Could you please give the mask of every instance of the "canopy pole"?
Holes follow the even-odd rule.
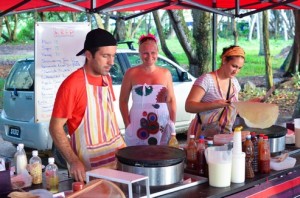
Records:
[[[216,69],[216,62],[217,46],[217,14],[213,13],[212,20],[212,71],[215,71]]]

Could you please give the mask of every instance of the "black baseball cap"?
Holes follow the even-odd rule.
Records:
[[[88,50],[99,47],[108,46],[116,46],[117,44],[117,42],[113,35],[107,31],[103,29],[98,28],[93,30],[92,30],[86,35],[86,39],[84,43],[84,47],[80,52],[76,54],[76,56],[80,56],[81,55],[87,50]]]

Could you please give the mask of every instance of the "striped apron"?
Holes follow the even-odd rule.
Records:
[[[71,145],[73,150],[84,164],[86,169],[89,170],[101,167],[112,168],[116,168],[116,160],[115,153],[117,150],[126,146],[122,136],[121,135],[118,126],[113,106],[113,98],[111,92],[109,91],[108,80],[106,76],[103,76],[103,86],[98,86],[90,85],[87,80],[86,73],[85,75],[85,79],[87,95],[87,106],[82,120],[79,126],[71,136]]]

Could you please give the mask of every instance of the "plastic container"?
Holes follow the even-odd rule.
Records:
[[[17,151],[14,156],[15,169],[16,169],[15,171],[17,175],[21,174],[23,171],[27,171],[27,165],[28,163],[26,154],[24,148],[24,144],[20,143],[17,147]]]
[[[215,136],[214,134],[213,141],[215,145],[217,145],[221,146],[227,144],[233,140],[233,134],[216,134]]]
[[[186,157],[187,163],[187,169],[193,170],[197,170],[198,166],[197,168],[197,145],[195,140],[195,136],[194,135],[190,135],[190,138],[186,149],[187,155],[187,159]]]
[[[32,156],[29,161],[30,167],[30,174],[32,177],[32,183],[35,184],[41,184],[42,182],[42,163],[41,159],[38,155],[38,151],[37,150],[33,150],[32,152]]]
[[[172,147],[179,148],[179,144],[177,139],[176,136],[176,132],[172,132],[171,135],[171,137],[169,141],[168,145]]]
[[[227,146],[212,146],[205,149],[205,155],[208,165],[209,177],[208,175],[209,181],[209,185],[215,187],[226,187],[230,186],[231,179],[232,159],[232,154],[231,150],[229,150]]]
[[[55,161],[53,157],[49,157],[51,158],[48,158],[48,163],[50,163],[46,166],[45,170],[46,182],[46,186],[47,190],[53,193],[57,193],[58,191],[58,184],[59,180],[58,175],[58,167],[54,164],[54,160]]]

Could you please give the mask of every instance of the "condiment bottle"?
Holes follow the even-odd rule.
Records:
[[[26,154],[24,148],[24,144],[20,143],[17,147],[17,151],[14,156],[14,158],[16,173],[17,175],[21,174],[23,171],[27,171],[27,165],[28,163]]]
[[[242,127],[236,127],[234,130],[233,140],[232,159],[231,179],[231,182],[234,183],[243,183],[245,180],[245,154],[246,153],[242,152],[242,137],[241,133]]]
[[[198,168],[198,172],[200,176],[204,176],[207,177],[208,175],[208,165],[206,161],[205,154],[205,143],[204,136],[200,136],[199,141],[198,139],[197,152],[197,156]]]
[[[195,135],[190,135],[190,137],[187,147],[187,169],[193,170],[197,170],[197,146],[195,140]]]
[[[244,151],[246,155],[245,162],[245,174],[246,178],[254,178],[254,172],[252,166],[252,162],[254,158],[254,148],[253,144],[251,140],[251,135],[247,135],[246,138],[246,140],[243,145],[243,153]]]
[[[41,159],[38,155],[38,151],[37,150],[33,150],[32,152],[32,156],[29,161],[30,167],[30,174],[32,177],[32,183],[35,184],[41,184],[42,182],[42,163]]]
[[[254,157],[252,163],[252,167],[254,172],[258,172],[259,170],[258,165],[259,157],[258,159],[259,154],[258,147],[258,142],[257,137],[255,132],[251,132],[251,139],[254,149]]]
[[[264,174],[266,173],[270,173],[270,157],[271,159],[270,152],[270,148],[268,138],[268,136],[264,136],[263,138],[263,142],[261,146],[260,152],[259,165],[260,169],[260,173]]]
[[[176,138],[176,132],[172,132],[171,135],[171,137],[169,141],[168,145],[172,147],[179,148],[179,144],[177,139]]]
[[[207,147],[209,147],[213,146],[213,140],[207,140]]]
[[[54,164],[54,160],[55,161],[53,157],[49,157],[51,158],[48,158],[48,163],[50,163],[46,166],[45,170],[46,182],[46,186],[47,190],[53,193],[57,193],[58,191],[58,167]]]
[[[260,158],[261,148],[263,141],[264,134],[259,134],[258,145],[258,161],[259,161]],[[260,165],[258,162],[258,167],[258,168],[260,172]]]

